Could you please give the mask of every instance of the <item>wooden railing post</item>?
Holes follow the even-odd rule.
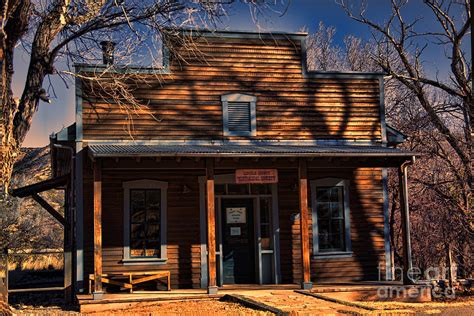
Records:
[[[102,271],[102,180],[101,161],[97,159],[94,163],[93,171],[94,181],[93,189],[94,199],[93,230],[94,228],[94,284],[93,299],[101,299],[103,296],[102,279],[101,281]]]
[[[308,214],[308,191],[307,168],[307,163],[305,159],[300,159],[298,168],[299,180],[299,195],[300,217],[301,246],[301,248],[303,276],[302,289],[311,289],[312,287],[311,279],[310,274],[310,255],[309,232],[308,225],[309,227]]]
[[[214,178],[214,159],[209,157],[206,161],[206,179],[207,201],[207,233],[208,267],[208,294],[217,294],[216,269],[216,233],[215,220],[216,216],[215,211]]]
[[[411,251],[410,228],[409,210],[408,193],[408,184],[407,180],[408,166],[409,162],[404,162],[399,168],[398,172],[399,180],[400,202],[401,220],[402,232],[403,254],[403,275],[402,279],[404,284],[412,284],[414,283],[409,274],[412,272],[412,255]]]
[[[0,256],[0,288],[0,301],[2,301],[7,304],[8,304],[8,248],[4,248]]]

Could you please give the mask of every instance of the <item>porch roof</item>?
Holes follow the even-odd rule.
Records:
[[[188,144],[172,145],[168,144],[152,145],[141,145],[105,144],[103,145],[89,145],[89,153],[93,158],[118,157],[368,157],[381,158],[394,157],[412,159],[410,158],[419,155],[416,153],[394,148],[379,146],[355,145],[305,145],[247,144],[194,145]]]

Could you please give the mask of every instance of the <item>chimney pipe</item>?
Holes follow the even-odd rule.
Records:
[[[111,41],[104,41],[100,42],[100,44],[102,47],[103,59],[103,63],[106,65],[112,65],[114,62],[114,53],[115,43]]]

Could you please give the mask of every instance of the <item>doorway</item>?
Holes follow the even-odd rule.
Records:
[[[234,174],[215,175],[216,237],[216,255],[217,283],[219,287],[228,284],[280,284],[279,231],[278,197],[277,192],[278,184],[236,184]],[[201,288],[206,288],[208,282],[207,243],[207,219],[205,177],[199,177],[200,191],[201,256]],[[232,218],[227,222],[227,211],[230,207],[229,214]],[[240,265],[241,259],[245,257],[245,263]]]
[[[221,216],[222,248],[223,254],[222,258],[223,280],[223,284],[245,284],[256,283],[255,272],[255,244],[254,221],[254,199],[250,198],[227,198],[222,200],[221,205]]]

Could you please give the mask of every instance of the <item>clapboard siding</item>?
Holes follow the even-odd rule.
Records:
[[[309,169],[308,176],[309,180],[328,177],[350,179],[350,213],[351,235],[353,256],[348,258],[322,259],[311,258],[311,277],[314,282],[321,282],[367,280],[376,280],[378,276],[378,266],[385,267],[384,236],[383,199],[381,169],[332,169],[318,170]],[[279,171],[279,194],[281,265],[282,279],[283,283],[300,283],[302,279],[300,228],[299,219],[295,221],[288,220],[295,214],[299,213],[298,198],[298,191],[294,189],[298,181],[297,173],[288,171]],[[312,256],[312,228],[310,215],[310,234],[311,254]]]
[[[257,135],[252,139],[338,139],[342,138],[381,141],[379,83],[377,79],[327,79],[305,78],[303,74],[300,42],[287,39],[267,40],[210,37],[195,40],[198,53],[175,47],[185,57],[186,62],[171,58],[170,73],[157,77],[149,75],[145,83],[128,82],[134,89],[134,96],[146,105],[149,112],[131,116],[134,126],[130,125],[129,113],[117,104],[107,103],[93,96],[88,83],[83,82],[84,96],[82,106],[83,139],[87,140],[108,139],[196,139],[241,139],[242,137],[223,137],[221,95],[229,93],[245,93],[257,96]]]
[[[172,288],[195,288],[200,286],[201,266],[199,203],[199,192],[198,177],[204,175],[204,169],[178,170],[140,169],[141,162],[129,160],[129,170],[114,169],[111,165],[103,171],[103,273],[112,272],[157,270],[163,269],[171,272]],[[381,169],[308,169],[308,180],[329,177],[343,178],[350,180],[350,219],[353,256],[334,259],[311,259],[311,275],[313,282],[320,282],[366,280],[377,280],[379,266],[385,268],[383,198]],[[167,243],[167,264],[154,266],[144,265],[125,266],[121,261],[123,257],[123,182],[142,179],[150,179],[168,182]],[[294,169],[279,169],[278,196],[280,231],[280,256],[282,283],[300,283],[302,278],[300,227],[299,219],[292,221],[299,212],[298,190],[296,186],[298,182],[296,165]],[[92,176],[90,162],[86,160],[84,168],[84,255],[86,276],[93,271],[92,190]],[[310,227],[309,231],[312,255],[312,230],[310,217]],[[219,171],[218,173],[234,173],[233,169]],[[183,193],[184,184],[190,189],[189,193]]]
[[[186,171],[172,172],[147,170],[133,171],[119,171],[111,169],[103,171],[102,184],[103,211],[102,215],[103,227],[103,273],[115,272],[158,270],[167,270],[171,272],[171,284],[173,288],[195,288],[200,286],[200,266],[199,195],[198,176],[202,175],[203,171]],[[167,211],[167,255],[168,261],[162,265],[124,265],[121,261],[123,257],[123,186],[123,182],[148,179],[168,182]],[[90,181],[85,181],[84,200],[89,202],[84,205],[85,215],[84,220],[86,233],[85,238],[85,270],[87,275],[93,272],[92,219],[92,189]],[[185,184],[191,191],[185,195],[182,191]]]

